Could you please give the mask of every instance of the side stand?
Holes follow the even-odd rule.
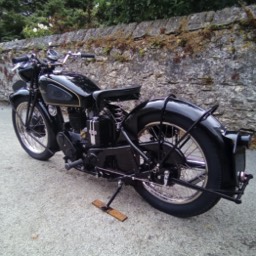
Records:
[[[110,205],[114,200],[116,197],[120,192],[122,188],[124,183],[121,181],[118,182],[118,187],[116,191],[114,193],[110,199],[107,204],[97,199],[92,202],[93,205],[105,212],[122,222],[126,220],[128,217],[122,213],[117,210],[110,207]]]

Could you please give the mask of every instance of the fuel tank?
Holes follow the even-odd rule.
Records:
[[[62,72],[61,74],[47,74],[40,76],[39,81],[39,88],[45,103],[53,105],[65,106],[80,107],[87,107],[91,104],[93,100],[92,96],[92,92],[100,90],[100,88],[88,78],[83,75],[75,73],[69,73],[71,72],[66,73]]]

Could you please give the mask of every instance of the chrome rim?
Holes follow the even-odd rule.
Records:
[[[48,133],[46,128],[46,124],[44,118],[36,107],[34,109],[29,127],[29,129],[26,129],[25,125],[27,110],[27,102],[22,102],[24,103],[19,104],[16,110],[15,119],[16,124],[17,132],[21,140],[23,145],[30,151],[37,154],[43,153],[48,144]]]
[[[208,180],[208,168],[206,159],[202,149],[199,145],[191,135],[187,135],[183,141],[178,145],[178,149],[184,157],[184,163],[180,164],[179,169],[179,179],[201,187],[205,188]],[[173,184],[164,186],[155,182],[143,182],[143,185],[146,190],[154,196],[163,201],[174,204],[183,204],[191,202],[198,198],[202,192],[183,186],[177,184]],[[178,140],[185,134],[185,130],[178,126],[173,124],[163,122],[161,136],[165,143],[167,143],[170,145],[175,145]],[[157,141],[159,137],[160,123],[158,122],[148,124],[138,135],[139,142],[147,142],[156,140]]]

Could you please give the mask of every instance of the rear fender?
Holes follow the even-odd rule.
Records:
[[[133,110],[127,117],[125,121],[125,128],[129,130],[133,134],[137,134],[140,128],[140,124],[144,117],[150,115],[154,114],[158,114],[160,119],[162,109],[164,105],[165,100],[161,99],[159,100],[155,100],[149,101],[142,103]],[[167,103],[165,112],[164,116],[168,115],[175,117],[179,116],[189,120],[193,122],[197,121],[205,112],[205,111],[197,106],[187,102],[172,98]],[[219,141],[219,143],[223,142],[222,131],[224,134],[225,129],[220,123],[217,119],[210,115],[207,119],[198,124],[200,126],[207,132],[207,134],[215,140]]]
[[[234,188],[235,184],[235,175],[231,168],[232,164],[232,150],[226,141],[224,137],[225,129],[216,118],[211,115],[205,120],[196,125],[203,129],[216,145],[217,146],[223,169],[222,178],[223,188]],[[129,133],[134,140],[142,127],[143,119],[150,117],[148,116],[158,115],[160,120],[161,116],[161,112],[164,105],[165,100],[159,99],[160,100],[155,100],[144,102],[137,106],[126,118],[124,125],[125,128]],[[183,101],[175,98],[171,98],[166,105],[165,116],[172,116],[175,120],[175,117],[181,117],[190,121],[191,124],[198,120],[205,112],[204,110],[188,102]],[[164,116],[163,120],[166,120]]]

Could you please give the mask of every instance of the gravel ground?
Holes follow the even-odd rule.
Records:
[[[115,184],[72,170],[66,172],[62,158],[63,154],[58,153],[46,163],[32,159],[21,148],[15,136],[11,123],[11,112],[10,107],[0,105],[0,142],[1,150],[0,173],[0,256],[31,256],[35,255],[52,256],[109,255],[144,255],[207,256],[238,256],[243,255],[256,256],[256,200],[255,179],[251,181],[243,198],[243,203],[239,205],[222,199],[212,210],[200,216],[186,219],[179,219],[157,211],[150,206],[130,187],[125,187],[114,202],[112,206],[127,215],[128,219],[124,222],[120,222],[96,208],[90,203],[96,199],[107,201],[115,189]],[[256,151],[247,151],[247,170],[255,175],[255,167]]]

